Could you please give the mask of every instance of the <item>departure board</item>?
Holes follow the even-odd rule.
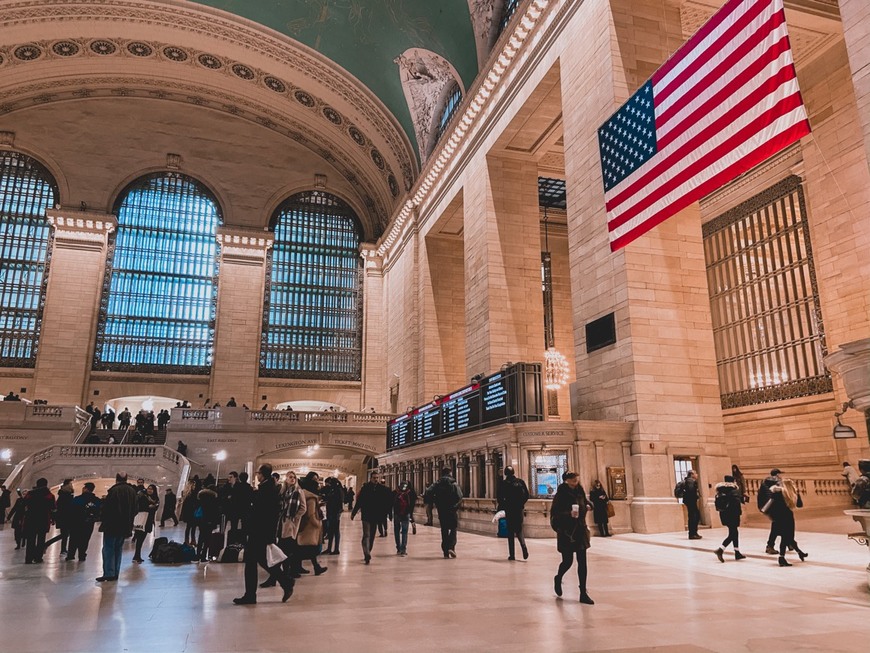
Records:
[[[543,393],[540,363],[515,363],[507,366],[497,373],[490,375],[395,418],[388,423],[387,434],[387,449],[391,450],[450,436],[456,435],[507,422],[543,421]]]

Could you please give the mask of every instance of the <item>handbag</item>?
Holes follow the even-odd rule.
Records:
[[[606,505],[607,517],[611,518],[615,517],[615,508],[609,500]]]
[[[287,559],[287,555],[275,543],[267,544],[266,551],[266,556],[267,566],[271,568],[281,563]]]
[[[149,513],[147,512],[139,512],[134,516],[133,525],[133,529],[139,531],[144,531],[148,519]]]

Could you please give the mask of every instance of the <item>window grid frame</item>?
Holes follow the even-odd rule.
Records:
[[[439,119],[435,134],[434,143],[437,144],[443,136],[452,121],[457,113],[463,99],[463,94],[460,85],[454,81],[450,92],[446,97]]]
[[[810,237],[805,198],[800,177],[792,175],[745,202],[703,225],[704,252],[722,408],[729,409],[833,392],[832,379],[823,362],[827,349]]]
[[[362,231],[357,216],[351,207],[339,197],[323,191],[306,191],[287,198],[274,212],[270,222],[273,234],[277,232],[283,217],[295,211],[306,210],[308,219],[319,217],[346,221],[348,227],[340,231],[352,231],[356,242],[354,253],[355,269],[340,266],[308,266],[303,269],[314,274],[326,272],[353,280],[353,313],[341,308],[331,309],[310,304],[285,304],[301,310],[295,316],[311,315],[313,319],[325,317],[329,318],[352,317],[357,328],[336,330],[338,340],[353,337],[353,346],[347,347],[338,345],[326,348],[320,344],[330,331],[329,327],[286,324],[273,324],[271,320],[273,292],[284,292],[289,297],[296,293],[298,300],[309,302],[314,298],[328,296],[324,291],[335,287],[330,285],[315,286],[303,280],[297,283],[276,281],[274,277],[277,253],[282,245],[286,245],[288,273],[294,247],[300,250],[296,253],[305,256],[305,248],[318,248],[347,256],[351,250],[340,246],[308,241],[280,240],[276,236],[266,261],[266,268],[261,335],[259,373],[262,378],[278,378],[360,382],[362,374],[364,270],[359,252]],[[287,337],[312,338],[312,344],[271,343],[269,338],[283,333]],[[299,367],[269,366],[269,355],[287,358],[299,357]],[[323,370],[324,361],[328,361],[350,358],[350,371]],[[316,361],[320,355],[319,369],[310,368],[304,369],[306,356],[313,356],[312,360]],[[316,232],[328,238],[335,238],[325,227]]]
[[[16,199],[24,196],[26,208],[21,212],[21,201],[15,201],[19,211],[3,214],[3,195],[0,195],[0,218],[6,226],[14,220],[31,232],[44,229],[45,238],[27,236],[24,247],[43,250],[42,260],[31,258],[2,259],[3,265],[20,266],[22,271],[35,271],[42,276],[37,284],[7,283],[0,281],[0,317],[6,318],[7,314],[17,314],[17,318],[10,315],[8,319],[32,318],[32,328],[23,330],[0,328],[0,354],[8,339],[10,348],[26,350],[26,355],[1,355],[0,367],[32,369],[36,367],[54,240],[54,229],[46,218],[45,211],[56,205],[59,200],[59,191],[57,183],[50,171],[37,160],[21,152],[11,150],[0,153],[3,162],[0,169],[6,171],[8,159],[17,159],[19,168],[24,168],[28,177],[16,176],[9,196],[13,195],[18,188],[27,185],[33,186],[42,184],[41,197],[34,197],[33,193],[15,195]],[[24,300],[36,305],[31,309],[20,309],[6,308],[6,296],[11,299]],[[39,216],[32,209],[40,202],[48,204]],[[0,255],[5,248],[4,243],[9,239],[0,237]],[[18,249],[22,249],[21,242],[16,239],[15,244]],[[46,191],[51,194],[50,199],[46,195]]]
[[[214,208],[216,221],[214,239],[213,273],[211,277],[181,272],[169,272],[159,273],[132,268],[114,268],[118,246],[117,240],[122,225],[109,235],[108,241],[97,333],[94,350],[92,370],[99,371],[174,374],[208,376],[212,371],[215,340],[218,288],[221,265],[221,244],[217,236],[223,220],[221,207],[216,197],[207,186],[194,177],[173,171],[162,171],[139,177],[126,187],[118,196],[114,212],[118,215],[128,196],[135,191],[148,190],[148,183],[156,179],[165,178],[179,179],[194,186],[200,199],[210,201]],[[169,283],[187,278],[209,279],[210,291],[207,298],[209,317],[208,321],[162,316],[139,316],[135,321],[128,318],[127,323],[136,323],[150,325],[164,324],[182,329],[207,328],[206,361],[205,365],[160,362],[154,363],[137,363],[106,361],[101,359],[103,351],[107,344],[106,333],[113,278],[117,272],[132,276],[150,276],[149,283],[154,285],[161,279]],[[161,336],[139,334],[133,338],[144,341],[132,346],[147,347],[143,342],[147,340],[169,340]],[[134,300],[138,293],[140,302],[142,297],[158,297],[160,292],[152,290],[148,293],[131,292]],[[165,230],[174,237],[194,235],[205,240],[206,235]],[[177,348],[186,344],[185,338],[177,337],[170,340]],[[148,231],[149,227],[137,225],[130,230]],[[163,355],[171,355],[171,350],[168,346]],[[193,308],[197,302],[188,302]],[[174,242],[184,242],[179,239]]]

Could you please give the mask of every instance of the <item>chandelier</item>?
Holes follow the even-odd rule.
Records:
[[[557,390],[561,388],[567,383],[569,368],[567,359],[553,347],[549,347],[544,353],[545,361],[545,385],[547,390]]]

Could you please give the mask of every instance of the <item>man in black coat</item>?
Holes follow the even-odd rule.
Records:
[[[508,536],[509,560],[515,560],[515,539],[519,540],[524,560],[528,558],[528,552],[523,533],[524,507],[529,498],[529,492],[525,482],[516,477],[513,467],[507,466],[504,470],[504,479],[500,482],[497,493],[498,509],[504,510],[507,524]]]
[[[89,542],[92,535],[95,523],[100,519],[100,501],[93,493],[96,484],[90,482],[85,482],[81,494],[72,499],[69,518],[69,546],[66,561],[72,561],[78,553],[78,561],[86,560]]]
[[[103,566],[103,575],[95,579],[99,582],[117,581],[120,571],[123,544],[125,539],[132,535],[134,517],[137,511],[137,490],[127,482],[127,474],[119,471],[116,475],[116,483],[110,488],[102,505],[102,521],[100,530],[104,535],[102,548]]]
[[[693,470],[689,470],[686,476],[685,482],[685,491],[683,497],[683,501],[688,513],[688,539],[694,540],[703,538],[698,532],[698,528],[701,517],[698,503],[700,498],[698,484],[698,478],[697,473]]]
[[[36,486],[25,495],[24,504],[23,528],[26,541],[25,564],[39,563],[43,561],[45,538],[52,522],[52,514],[55,508],[56,502],[54,495],[49,491],[47,479],[41,478],[36,481]]]
[[[270,578],[276,578],[283,591],[282,602],[286,602],[293,593],[294,581],[278,564],[270,568],[267,563],[266,549],[269,544],[275,543],[280,513],[280,496],[277,486],[272,478],[272,466],[264,463],[257,471],[258,487],[252,494],[251,509],[245,524],[247,535],[247,542],[245,546],[245,592],[243,596],[232,600],[237,605],[256,604],[256,597],[258,581],[258,565],[270,572]]]
[[[445,558],[456,558],[456,549],[458,522],[458,511],[463,497],[460,489],[453,478],[450,468],[444,468],[440,479],[430,487],[427,491],[431,496],[438,513],[442,541],[441,546]]]
[[[178,521],[176,514],[177,502],[177,497],[174,493],[171,487],[167,487],[165,491],[165,496],[159,526],[163,528],[166,520],[170,518],[173,522],[177,527]]]
[[[370,476],[370,481],[362,486],[357,497],[356,502],[351,514],[352,521],[358,512],[362,512],[363,531],[362,538],[362,547],[365,564],[369,564],[374,541],[380,524],[387,519],[392,506],[392,492],[380,482],[380,476],[377,471],[373,471]]]

